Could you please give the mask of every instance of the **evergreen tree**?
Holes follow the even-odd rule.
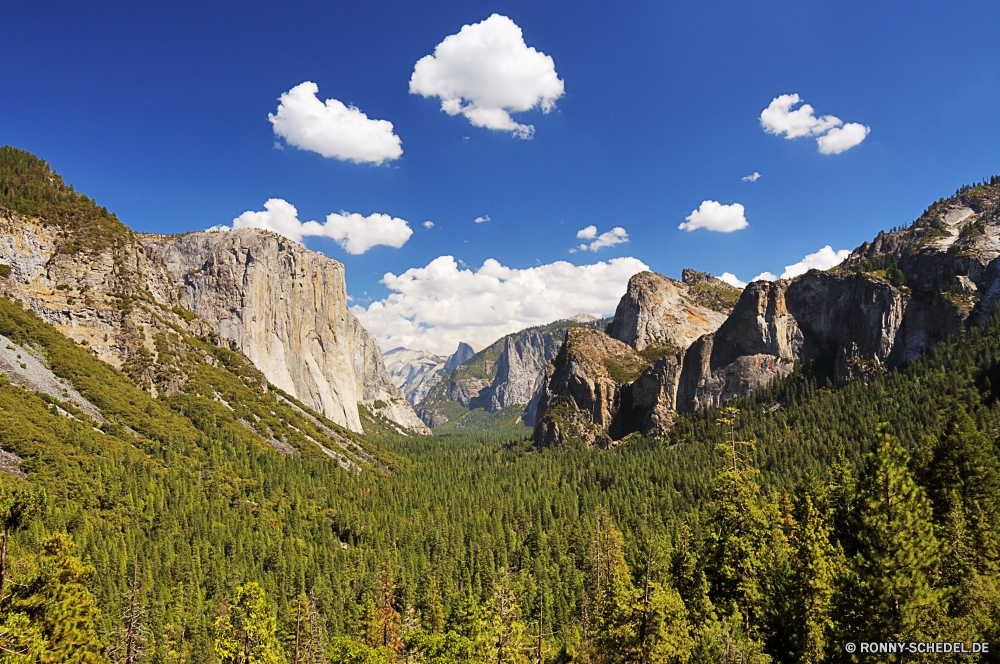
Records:
[[[514,590],[513,581],[509,573],[504,569],[497,582],[494,591],[486,605],[484,630],[483,634],[489,649],[490,655],[489,659],[497,664],[520,664],[526,661],[524,637],[526,626],[522,620],[519,600]]]
[[[104,648],[96,633],[100,612],[88,586],[94,569],[84,564],[74,555],[75,545],[71,536],[64,534],[55,534],[42,541],[42,554],[37,559],[33,578],[25,584],[18,586],[6,600],[10,615],[21,613],[27,617],[41,640],[39,661],[48,664],[103,664],[107,661],[103,654]]]
[[[215,652],[221,664],[283,664],[284,654],[276,635],[275,619],[262,590],[257,583],[251,582],[237,588],[232,603],[224,606],[215,622]]]
[[[790,622],[795,628],[794,644],[797,661],[803,664],[814,664],[823,661],[829,644],[829,637],[834,625],[832,607],[837,579],[841,576],[844,563],[842,551],[831,543],[831,520],[816,507],[810,494],[801,496],[794,562],[794,607]]]
[[[845,589],[843,611],[849,625],[859,633],[878,634],[882,639],[932,637],[938,632],[937,622],[941,617],[945,594],[937,584],[942,548],[934,533],[931,505],[924,492],[915,482],[907,467],[908,455],[896,438],[889,434],[888,426],[880,426],[876,449],[868,455],[864,471],[859,480],[854,510],[856,551]]]
[[[596,533],[591,558],[591,584],[594,601],[593,610],[589,631],[593,636],[593,642],[606,661],[611,662],[625,661],[635,653],[639,636],[639,626],[635,609],[636,602],[641,601],[641,595],[636,591],[624,556],[621,532],[603,512],[599,512]]]
[[[714,604],[730,615],[738,613],[742,616],[744,633],[749,637],[757,626],[756,621],[761,608],[761,571],[766,529],[756,478],[757,470],[751,466],[748,454],[754,451],[754,442],[737,441],[735,435],[735,423],[740,411],[734,408],[726,408],[719,422],[727,431],[728,442],[716,446],[723,458],[723,466],[712,482],[712,530],[710,541]]]

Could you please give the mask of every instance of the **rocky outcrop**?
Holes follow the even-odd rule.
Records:
[[[175,238],[159,236],[142,236],[147,249],[161,257],[172,278],[183,285],[187,307],[252,360],[270,382],[337,423],[357,432],[362,430],[357,404],[361,403],[405,427],[422,432],[428,431],[388,376],[377,343],[348,310],[343,265],[276,234],[251,228],[224,232],[199,232]]]
[[[539,445],[567,441],[570,425],[554,423],[559,418],[602,428],[573,436],[602,447],[633,431],[660,436],[672,427],[674,414],[722,404],[791,372],[797,361],[813,361],[838,385],[868,378],[911,360],[940,340],[959,333],[966,324],[984,320],[1000,300],[1000,184],[967,189],[953,199],[936,203],[910,227],[880,234],[873,242],[862,245],[840,266],[825,272],[814,270],[789,281],[749,283],[723,324],[698,337],[685,351],[661,358],[635,378],[619,379],[617,387],[601,384],[602,393],[617,395],[618,410],[590,419],[575,414],[592,411],[595,397],[569,387],[594,372],[559,355],[546,374],[535,433]],[[648,350],[683,343],[690,338],[691,293],[700,283],[719,288],[707,275],[685,270],[685,285],[647,272],[634,276],[608,333],[649,357]],[[718,290],[706,298],[704,285],[701,303],[724,302],[725,291]],[[591,365],[596,366],[601,345],[594,341]]]
[[[472,346],[464,342],[459,342],[457,349],[445,362],[444,367],[445,373],[450,372],[469,359],[476,353]]]
[[[493,412],[515,404],[524,404],[530,401],[533,396],[537,377],[551,357],[546,357],[546,351],[551,348],[551,344],[547,346],[543,334],[536,330],[529,330],[516,340],[509,337],[504,340],[504,349],[497,364],[497,372],[490,392],[487,397],[485,407],[487,411]]]
[[[433,387],[418,408],[418,413],[425,423],[435,428],[449,421],[448,413],[453,414],[455,405],[465,409],[483,409],[491,414],[512,406],[527,404],[521,418],[525,424],[532,427],[546,363],[554,358],[559,350],[567,328],[573,325],[602,327],[601,320],[587,314],[580,314],[572,318],[556,321],[548,325],[531,328],[505,336],[484,349],[469,356]],[[472,349],[464,350],[461,343],[453,358],[470,353]]]
[[[726,319],[726,314],[695,304],[688,296],[689,286],[652,272],[642,272],[633,276],[629,281],[628,287],[617,308],[613,322],[607,328],[608,335],[641,351],[651,345],[681,349],[690,346],[697,338],[718,328]]]
[[[122,226],[117,236],[102,250],[64,250],[68,239],[58,226],[0,209],[0,265],[10,266],[9,276],[0,275],[0,289],[77,343],[85,346],[100,359],[126,372],[138,383],[155,394],[157,389],[151,373],[143,365],[142,358],[156,355],[154,336],[157,331],[168,332],[178,328],[199,335],[208,330],[200,320],[188,320],[173,309],[184,304],[183,294],[172,280],[161,262],[148,254],[130,231]]]
[[[611,447],[634,428],[628,418],[632,410],[631,391],[620,375],[613,375],[621,371],[634,371],[646,364],[634,349],[599,330],[571,326],[567,331],[565,340],[555,360],[548,365],[538,406],[539,417],[535,425],[534,440],[541,446],[570,443],[602,448]]]
[[[166,337],[179,330],[198,336],[214,335],[247,355],[268,381],[349,429],[361,431],[358,402],[411,430],[428,431],[391,382],[374,339],[347,310],[343,265],[274,234],[249,229],[224,233],[195,233],[178,237],[138,235],[121,226],[103,247],[80,251],[63,251],[67,238],[56,226],[8,212],[0,214],[0,264],[10,266],[10,275],[0,278],[0,287],[77,343],[86,346],[99,358],[126,372],[136,383],[154,394],[176,392],[185,375],[158,369],[156,361]]]
[[[422,350],[413,350],[400,347],[383,353],[383,358],[391,380],[411,405],[415,405],[421,402],[432,387],[443,378],[447,358]]]

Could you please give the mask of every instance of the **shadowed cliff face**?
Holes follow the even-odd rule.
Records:
[[[571,327],[567,331],[565,340],[555,361],[549,364],[538,406],[538,413],[542,414],[535,426],[535,439],[541,446],[577,441],[590,447],[607,448],[626,435],[631,427],[624,420],[631,411],[631,395],[627,385],[613,375],[616,370],[634,370],[645,364],[642,358],[630,347],[610,337],[602,331],[579,327]]]
[[[574,438],[605,448],[634,430],[656,436],[665,434],[673,424],[674,413],[714,406],[768,384],[774,377],[789,374],[798,360],[823,362],[836,385],[868,377],[908,362],[940,340],[960,332],[966,324],[984,321],[1000,299],[1000,185],[979,186],[949,200],[936,203],[910,227],[883,235],[857,249],[842,265],[827,272],[813,270],[790,281],[749,283],[724,323],[697,338],[685,351],[659,359],[646,357],[648,366],[636,377],[620,375],[613,386],[600,368],[611,355],[623,353],[593,339],[586,343],[588,353],[561,353],[547,369],[535,432],[536,443],[550,445]],[[678,283],[647,272],[633,277],[608,334],[638,350],[686,338],[693,326],[679,312],[691,310]]]
[[[160,256],[174,280],[183,284],[187,306],[248,357],[272,383],[350,430],[361,431],[358,402],[402,425],[421,432],[427,430],[391,382],[376,341],[348,310],[343,265],[282,237],[250,228],[221,233],[196,233],[176,238],[145,236],[145,246]]]

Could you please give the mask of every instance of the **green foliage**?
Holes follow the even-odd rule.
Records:
[[[885,254],[863,261],[858,268],[863,272],[871,273],[886,280],[892,285],[897,288],[902,288],[906,286],[906,279],[904,274],[899,267],[896,256]]]
[[[0,264],[0,277],[9,278],[11,274],[11,266],[6,264]]]
[[[14,620],[28,642],[23,648],[29,652],[37,652],[38,662],[57,663],[101,664],[107,661],[103,655],[104,648],[96,632],[101,613],[89,589],[93,568],[82,563],[75,555],[75,544],[69,535],[57,534],[42,540],[40,554],[32,560],[32,568],[25,581],[18,584],[12,594],[3,600],[2,609],[8,621]]]
[[[943,588],[936,587],[942,548],[934,533],[931,505],[924,490],[916,484],[908,468],[908,454],[883,425],[877,447],[869,456],[859,482],[855,500],[854,537],[850,544],[855,553],[851,572],[846,581],[848,590],[846,599],[854,606],[844,609],[846,624],[855,628],[855,633],[863,629],[885,636],[887,640],[905,637],[921,637],[927,641],[938,635],[936,623],[945,612]]]
[[[214,623],[215,633],[215,653],[220,664],[278,664],[284,662],[284,653],[275,633],[276,621],[260,587],[257,583],[251,582],[238,587],[231,603],[223,602],[221,610]]]
[[[95,253],[109,247],[123,247],[132,240],[133,233],[104,208],[100,207],[85,195],[75,192],[71,186],[65,185],[61,177],[51,170],[48,163],[27,152],[5,145],[0,150],[0,207],[25,216],[41,218],[45,223],[57,226],[65,232],[58,249],[59,253],[72,254],[82,251]]]
[[[636,352],[650,365],[654,364],[663,358],[681,353],[682,349],[678,347],[663,345],[651,345],[641,350]]]
[[[650,364],[642,355],[637,356],[606,356],[602,358],[603,363],[610,377],[615,381],[621,384],[627,384],[635,381]]]
[[[692,301],[700,305],[715,311],[727,313],[733,309],[737,303],[742,292],[741,290],[716,280],[710,281],[706,279],[694,284],[689,287],[688,294]]]

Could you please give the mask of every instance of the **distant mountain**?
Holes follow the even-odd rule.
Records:
[[[464,342],[460,342],[456,350],[452,355],[448,357],[444,365],[444,372],[452,372],[456,367],[472,357],[476,351],[472,346]]]
[[[443,375],[446,364],[447,358],[422,350],[413,350],[400,347],[382,354],[391,380],[411,405],[418,403],[425,397],[430,388],[440,381]]]
[[[525,414],[517,413],[529,427],[533,424],[533,408],[530,403],[541,387],[540,380],[547,362],[554,358],[569,327],[575,325],[602,328],[609,322],[587,314],[580,314],[572,318],[556,321],[547,325],[533,327],[505,336],[484,349],[468,356],[434,386],[417,406],[417,413],[428,426],[439,427],[449,422],[455,425],[471,412],[479,410],[489,414],[520,408]],[[474,416],[477,422],[490,422],[489,418]],[[453,358],[459,357],[460,352],[470,353],[460,346]]]

